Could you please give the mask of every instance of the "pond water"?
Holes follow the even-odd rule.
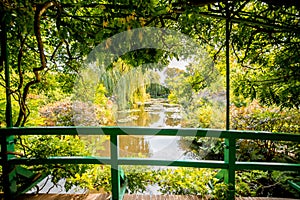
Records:
[[[151,99],[151,101],[141,104],[135,109],[119,111],[116,114],[116,118],[117,126],[127,126],[134,127],[132,126],[147,127],[181,127],[182,117],[182,110],[180,106],[175,104],[169,104],[166,99]],[[167,160],[186,159],[186,150],[182,149],[180,143],[181,137],[173,136],[125,136],[119,136],[120,156],[123,157],[143,157]],[[109,156],[109,141],[107,141],[103,144],[105,148],[94,153],[98,156]]]

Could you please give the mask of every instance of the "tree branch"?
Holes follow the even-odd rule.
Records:
[[[26,41],[28,35],[27,35],[22,39],[21,33],[20,35],[20,41],[21,43],[18,55],[18,61],[17,66],[19,77],[19,84],[17,90],[18,91],[23,87],[24,77],[23,79],[23,74],[21,69],[21,65],[23,54],[23,50],[25,45],[25,41]]]
[[[39,70],[40,71],[41,71],[46,68],[46,58],[44,53],[43,42],[42,42],[40,26],[41,17],[43,14],[48,8],[57,4],[53,2],[46,2],[41,8],[36,10],[34,24],[34,30],[36,38],[38,45],[38,50],[39,48],[41,66],[37,68],[34,68],[33,70],[36,79],[35,82],[40,82]]]
[[[46,10],[50,7],[54,6],[58,6],[57,3],[53,2],[46,2],[41,6],[37,6],[34,19],[34,30],[36,38],[38,45],[38,50],[39,50],[41,66],[37,68],[33,68],[34,76],[35,74],[35,79],[27,83],[24,88],[22,97],[20,100],[20,105],[19,115],[17,120],[14,126],[19,127],[17,126],[24,125],[24,123],[28,116],[28,113],[26,116],[26,109],[28,112],[28,109],[26,105],[26,99],[28,95],[30,87],[35,84],[40,82],[41,78],[39,72],[45,69],[46,67],[46,57],[44,53],[43,41],[42,40],[40,26],[41,17]]]
[[[63,40],[61,41],[60,42],[55,49],[51,56],[50,60],[51,62],[54,58],[58,50],[62,45],[63,44]]]

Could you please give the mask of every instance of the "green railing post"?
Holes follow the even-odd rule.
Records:
[[[228,163],[228,168],[225,172],[225,181],[228,185],[229,192],[228,195],[228,199],[233,200],[235,199],[235,167],[236,141],[235,139],[229,136],[229,138],[225,138],[225,142],[226,148],[224,152],[224,155],[225,163]],[[230,129],[230,6],[227,1],[226,6],[226,38],[225,42],[226,50],[226,130],[229,131]]]
[[[224,153],[224,157],[225,163],[229,164],[228,165],[228,169],[227,170],[226,168],[224,180],[225,178],[225,183],[228,184],[228,199],[233,200],[235,199],[235,170],[236,152],[236,139],[231,137],[225,139],[225,143],[226,147]]]
[[[112,133],[110,136],[110,142],[111,148],[110,146],[111,154],[111,176],[112,194],[112,200],[117,200],[121,197],[119,195],[120,193],[120,177],[118,171],[119,167],[118,162],[118,140],[118,134],[116,133]]]
[[[3,183],[4,199],[13,199],[13,196],[17,193],[16,180],[16,172],[13,166],[9,164],[8,160],[15,156],[10,153],[14,151],[14,135],[9,135],[1,135],[1,158],[3,163],[2,167],[3,179]],[[1,34],[1,56],[3,59],[2,67],[4,64],[5,74],[6,98],[6,125],[8,128],[12,127],[12,110],[11,101],[10,78],[10,74],[8,54],[7,33],[7,24],[9,24],[9,18],[8,13],[5,12],[1,14],[1,25],[2,29]]]
[[[16,193],[17,192],[16,181],[16,172],[13,165],[10,165],[8,161],[13,156],[8,154],[10,153],[8,152],[13,152],[14,150],[13,138],[11,136],[5,137],[7,136],[1,136],[1,151],[2,171],[2,175],[3,179],[2,180],[4,196],[4,199],[7,200],[13,199],[13,197]]]

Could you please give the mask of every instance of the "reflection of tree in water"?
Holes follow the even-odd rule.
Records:
[[[196,137],[181,137],[178,143],[181,149],[182,149],[186,151],[185,156],[186,156],[192,159],[203,160],[224,160],[224,146],[222,145],[223,139],[219,138],[202,138],[200,139]]]
[[[163,127],[168,126],[172,127],[180,125],[181,119],[175,119],[171,117],[175,112],[176,115],[179,111],[170,112],[166,112],[165,99],[159,100],[155,99],[151,101],[151,104],[140,105],[136,105],[134,109],[132,109],[121,111],[116,112],[116,119],[117,125],[121,127],[124,126],[152,127]],[[150,146],[149,141],[145,140],[144,136],[120,136],[119,144],[120,152],[120,157],[150,157]],[[101,157],[105,152],[105,156],[111,156],[107,153],[110,148],[108,144],[105,148],[107,150],[102,152]],[[170,109],[171,105],[166,108]]]
[[[149,115],[149,113],[144,110],[144,107],[140,107],[140,108],[135,111],[136,110],[128,110],[128,112],[122,112],[118,113],[116,117],[117,119],[117,125],[120,126],[149,126],[149,124],[151,124],[152,119]],[[125,119],[125,122],[121,122],[120,120],[122,120]]]
[[[134,136],[122,135],[120,136],[119,137],[119,153],[121,157],[146,157],[150,156],[149,149],[149,142],[145,140],[143,136]],[[105,142],[101,143],[101,147],[99,147],[94,151],[93,155],[97,156],[106,157],[110,157],[110,142],[109,137]],[[107,137],[105,136],[100,136],[103,137]]]
[[[149,142],[145,140],[144,136],[128,136],[124,135],[126,136],[119,136],[119,140],[120,154],[121,157],[148,157],[150,156],[149,149]],[[124,126],[148,126],[150,125],[152,120],[159,120],[157,119],[153,119],[153,116],[150,117],[149,113],[145,111],[143,107],[142,106],[138,112],[133,112],[129,114],[129,117],[137,116],[137,119],[124,124]]]
[[[197,146],[195,146],[192,142],[194,138],[195,137],[180,137],[179,141],[178,139],[178,144],[181,149],[185,151],[185,154],[184,155],[190,158],[195,159],[197,158],[197,152],[196,150]]]
[[[178,119],[179,120],[176,119],[168,118],[167,117],[165,122],[167,126],[173,126],[171,127],[176,126],[177,126],[181,124],[180,122],[182,121]]]
[[[151,114],[150,112],[151,122],[149,125],[151,125],[157,122],[161,119],[160,114],[161,113],[156,112],[152,112]]]
[[[149,142],[144,140],[146,139],[142,136],[129,136],[123,135],[125,136],[119,136],[119,140],[120,154],[121,157],[148,157],[150,156],[149,149]]]
[[[150,119],[149,113],[144,110],[144,107],[141,107],[139,112],[138,113],[138,118],[136,122],[135,126],[149,126],[149,125],[153,119],[151,117]]]

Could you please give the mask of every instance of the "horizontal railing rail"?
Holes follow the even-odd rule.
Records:
[[[275,133],[252,131],[223,130],[207,129],[183,128],[156,128],[134,127],[31,127],[29,128],[4,128],[0,129],[0,133],[3,145],[3,140],[14,135],[18,136],[29,135],[77,135],[81,136],[90,135],[106,135],[110,136],[110,150],[111,154],[110,157],[82,156],[59,156],[46,158],[42,159],[38,158],[22,158],[12,157],[8,159],[1,159],[1,164],[4,169],[6,167],[11,169],[15,166],[20,165],[60,164],[103,164],[111,166],[112,192],[112,199],[120,199],[120,186],[119,165],[138,165],[161,166],[193,167],[196,168],[206,168],[225,169],[224,181],[229,185],[229,198],[234,200],[235,188],[235,171],[242,170],[269,170],[292,171],[300,171],[300,164],[295,163],[249,162],[240,162],[236,161],[236,141],[240,139],[263,140],[282,141],[300,142],[300,134],[295,134]],[[192,136],[203,137],[224,138],[226,147],[224,151],[224,161],[208,160],[160,160],[145,158],[125,158],[119,157],[118,135],[135,135],[170,136]],[[8,153],[2,150],[7,148],[1,148],[2,152],[2,157]],[[10,180],[12,180],[7,178],[8,182],[2,182],[11,186]],[[12,191],[12,196],[15,191]]]
[[[32,127],[10,128],[0,128],[0,133],[7,136],[12,135],[78,135],[140,135],[171,136],[187,136],[208,137],[225,138],[248,139],[268,140],[281,141],[292,141],[299,142],[300,137],[300,133],[298,134],[278,133],[258,131],[251,131],[229,130],[214,129],[186,128],[159,128],[137,127],[75,127]]]

